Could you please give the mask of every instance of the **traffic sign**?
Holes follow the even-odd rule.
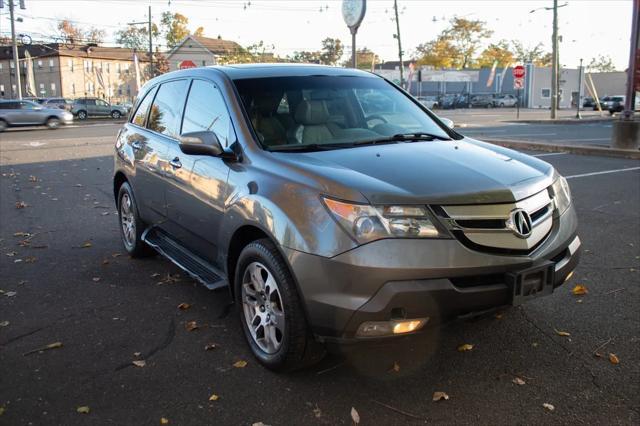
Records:
[[[524,88],[524,79],[522,78],[515,78],[514,81],[514,89],[518,90]]]
[[[521,65],[517,65],[519,66],[514,67],[512,71],[513,75],[513,77],[517,79],[521,79],[524,78],[525,74],[525,68]]]
[[[189,60],[184,60],[180,62],[179,61],[178,68],[181,69],[196,68],[197,66],[193,61]]]

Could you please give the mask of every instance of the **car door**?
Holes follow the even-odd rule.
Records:
[[[87,113],[90,116],[97,116],[96,101],[95,99],[85,99],[84,102],[84,106],[86,107]]]
[[[105,101],[100,99],[95,99],[96,105],[96,115],[105,116],[106,116],[110,115],[111,109],[109,104]]]
[[[167,203],[170,231],[174,235],[188,248],[203,258],[221,267],[220,251],[217,242],[225,208],[225,200],[229,191],[227,181],[230,169],[227,163],[221,158],[204,155],[187,155],[180,150],[178,142],[169,147],[169,156],[174,167],[168,172],[173,174],[167,189]],[[213,131],[224,148],[236,138],[224,98],[215,84],[209,80],[194,79],[189,90],[182,123],[181,134],[197,131]]]
[[[39,124],[42,120],[39,119],[40,113],[36,108],[39,108],[39,105],[29,101],[20,101],[19,106],[14,123],[21,125],[35,124]]]

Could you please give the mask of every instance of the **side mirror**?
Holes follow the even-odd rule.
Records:
[[[453,120],[447,118],[441,117],[439,117],[442,122],[449,128],[453,129],[454,128],[454,124]]]
[[[181,135],[179,141],[179,146],[182,152],[189,155],[206,155],[228,159],[235,159],[236,155],[232,151],[224,149],[221,144],[215,133],[211,131],[196,131],[187,133]]]

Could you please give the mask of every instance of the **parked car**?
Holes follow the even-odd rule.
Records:
[[[73,121],[73,115],[67,111],[56,108],[48,108],[31,101],[25,100],[0,100],[0,131],[4,131],[8,127],[44,125],[51,129],[56,129],[63,124],[71,124]]]
[[[470,102],[471,107],[478,107],[489,108],[494,107],[494,100],[493,95],[473,95]]]
[[[470,108],[469,96],[465,94],[446,94],[441,97],[438,102],[439,107],[443,109]]]
[[[438,98],[435,96],[417,96],[416,99],[425,106],[430,109],[433,109],[438,108],[439,104],[438,103]]]
[[[90,116],[101,116],[105,117],[109,116],[116,120],[127,115],[128,111],[125,107],[111,104],[102,99],[96,98],[80,98],[75,100],[74,100],[71,111],[78,119],[83,120]]]
[[[517,99],[514,95],[508,94],[504,94],[502,95],[498,95],[493,98],[493,102],[494,106],[499,107],[515,107],[518,101]]]
[[[607,108],[610,114],[611,115],[612,115],[617,112],[621,112],[624,111],[626,97],[624,96],[611,96],[608,101],[607,104]]]
[[[582,106],[583,108],[594,107],[597,109],[595,100],[591,97],[584,97],[583,100]]]
[[[42,104],[46,99],[47,98],[34,97],[30,97],[26,96],[28,97],[23,97],[22,100],[27,100],[35,103]]]
[[[43,100],[42,105],[49,108],[57,108],[66,110],[71,111],[73,103],[72,99],[60,98],[50,98]]]
[[[446,320],[532,300],[550,294],[570,277],[580,255],[577,221],[567,181],[544,160],[458,134],[423,105],[382,77],[354,69],[289,64],[275,66],[238,65],[185,69],[158,76],[144,84],[130,117],[116,137],[113,189],[119,216],[119,230],[125,250],[134,258],[157,251],[211,289],[228,287],[237,306],[237,314],[248,346],[260,363],[274,370],[292,370],[320,359],[324,343],[360,343],[419,333]],[[372,113],[362,100],[384,99]]]

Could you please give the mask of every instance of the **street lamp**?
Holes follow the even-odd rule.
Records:
[[[557,114],[558,102],[558,54],[559,56],[558,47],[558,26],[557,9],[560,7],[565,7],[569,3],[565,3],[558,7],[557,0],[553,0],[553,7],[541,7],[530,11],[529,14],[534,13],[539,10],[553,10],[553,22],[552,45],[552,76],[551,74],[552,84],[551,109],[551,119],[555,119]]]

